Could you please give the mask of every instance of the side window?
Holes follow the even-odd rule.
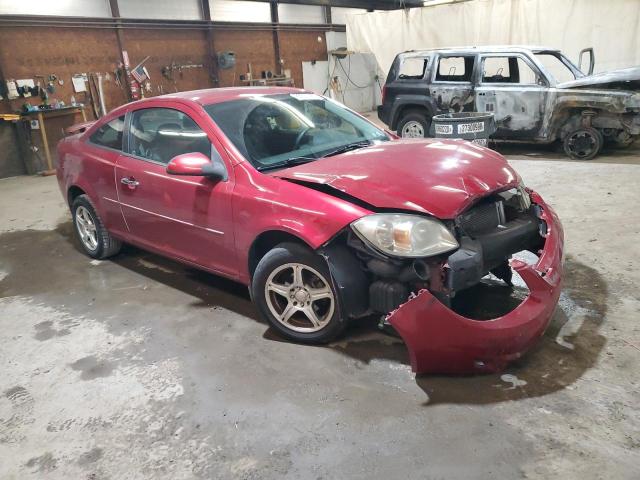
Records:
[[[470,82],[472,74],[475,57],[473,56],[453,56],[451,57],[440,57],[438,61],[438,66],[435,81],[460,82]]]
[[[129,153],[139,157],[166,164],[174,157],[181,154],[199,152],[211,158],[212,147],[206,135],[189,116],[177,110],[165,108],[149,108],[134,111],[132,115],[129,140]]]
[[[407,57],[402,60],[399,70],[398,79],[422,79],[424,76],[428,62],[428,59],[423,57]]]
[[[125,117],[124,115],[105,124],[90,136],[89,140],[93,144],[118,150],[122,150],[122,144],[125,121]]]
[[[482,83],[497,83],[520,84],[538,84],[538,76],[528,64],[520,57],[512,56],[514,57],[488,57],[483,59],[483,66]]]

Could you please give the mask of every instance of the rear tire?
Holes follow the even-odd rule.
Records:
[[[121,250],[122,242],[112,237],[104,226],[93,205],[87,195],[80,195],[74,199],[71,208],[75,233],[84,251],[91,257],[97,259],[104,259],[116,255]]]
[[[271,250],[260,260],[254,273],[251,286],[252,297],[262,315],[274,329],[284,337],[297,342],[309,344],[328,343],[342,332],[346,323],[341,314],[339,299],[333,285],[327,264],[322,258],[304,246],[294,243],[282,243]]]
[[[591,160],[601,151],[603,144],[603,136],[598,130],[591,127],[580,127],[572,131],[563,139],[563,145],[565,153],[571,158],[581,160]]]
[[[398,124],[397,133],[401,138],[425,138],[429,137],[430,126],[431,122],[424,113],[414,110],[408,112],[402,116]]]

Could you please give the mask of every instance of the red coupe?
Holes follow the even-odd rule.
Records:
[[[406,342],[414,372],[496,372],[521,355],[542,335],[550,320],[561,290],[563,231],[555,212],[534,192],[522,186],[520,177],[497,152],[462,141],[399,140],[335,101],[299,89],[283,88],[232,88],[186,92],[143,100],[122,106],[87,128],[60,141],[57,175],[60,187],[71,209],[76,232],[87,255],[101,259],[117,254],[123,241],[246,284],[262,316],[282,335],[297,342],[322,343],[334,339],[351,319],[377,313],[389,322]],[[493,273],[507,289],[515,269],[529,289],[524,299],[512,310],[493,319],[469,319],[451,307],[455,297]],[[524,249],[538,255],[530,264],[511,257]]]

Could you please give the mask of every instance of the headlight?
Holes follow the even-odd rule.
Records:
[[[360,238],[369,243],[377,249],[386,254],[401,257],[423,257],[436,255],[456,249],[459,245],[455,238],[445,226],[437,220],[420,216],[407,214],[373,214],[361,218],[352,223],[352,228]]]

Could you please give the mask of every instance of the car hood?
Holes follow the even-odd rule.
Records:
[[[588,87],[592,86],[598,88],[611,88],[631,90],[640,90],[640,67],[628,68],[610,71],[587,76],[574,80],[558,84],[556,88],[567,88]]]
[[[497,152],[462,141],[454,140],[398,140],[379,144],[271,173],[273,176],[309,186],[322,185],[331,187],[379,209],[411,210],[426,213],[442,219],[454,218],[476,200],[493,192],[516,186],[520,180],[519,176]]]

